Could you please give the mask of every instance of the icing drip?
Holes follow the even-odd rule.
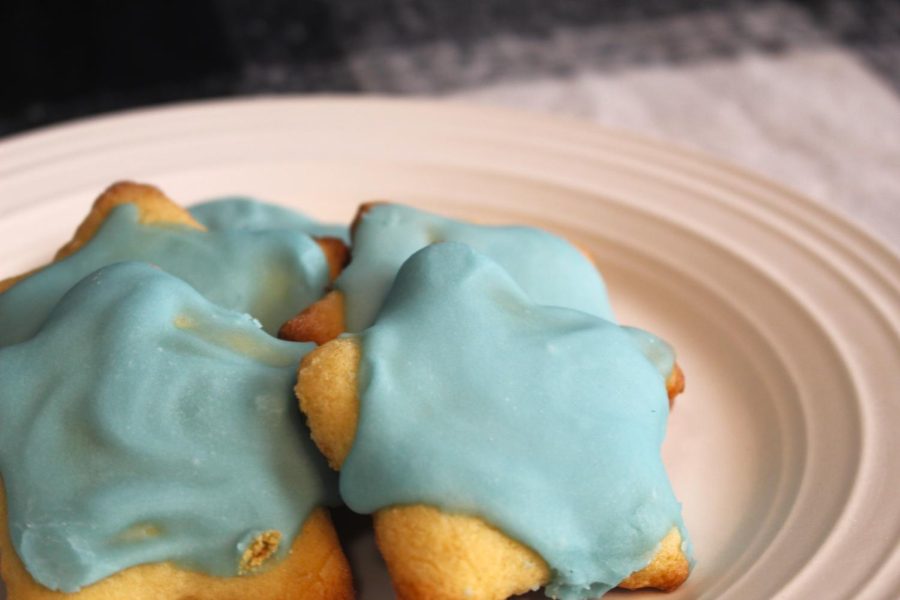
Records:
[[[657,369],[664,379],[668,377],[675,365],[675,352],[671,345],[659,337],[651,333],[641,329],[633,327],[622,327],[632,338],[632,339],[645,356]]]

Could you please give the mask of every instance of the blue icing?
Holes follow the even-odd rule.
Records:
[[[674,368],[676,360],[675,352],[671,345],[661,338],[647,331],[634,327],[623,327],[648,360],[654,365],[664,378],[667,378]]]
[[[577,309],[615,322],[603,281],[596,268],[584,255],[565,240],[537,228],[482,226],[456,221],[398,204],[373,205],[362,217],[354,233],[353,260],[336,282],[336,287],[345,292],[348,331],[358,332],[371,325],[402,263],[419,249],[438,241],[455,241],[465,243],[499,263],[536,303]],[[668,376],[675,363],[675,353],[668,343],[651,333],[637,328],[627,327],[628,331],[664,376]]]
[[[139,213],[136,205],[126,204],[113,209],[94,237],[76,253],[43,269],[0,294],[0,346],[24,341],[34,334],[63,294],[85,276],[103,266],[126,260],[147,261],[188,282],[211,301],[224,307],[253,315],[273,334],[285,321],[322,296],[328,283],[328,264],[320,248],[309,236],[288,230],[204,232],[181,226],[144,225],[138,222]]]
[[[349,243],[349,231],[346,226],[321,223],[297,211],[280,206],[245,197],[230,197],[209,201],[192,206],[189,210],[196,220],[211,230],[215,231],[239,229],[243,230],[290,229],[319,237],[335,237]]]
[[[53,311],[40,331],[26,342],[0,349],[0,467],[8,505],[9,530],[17,552],[36,581],[49,588],[71,592],[133,565],[165,561],[218,576],[236,576],[239,559],[249,537],[260,531],[276,529],[284,535],[278,554],[283,557],[313,507],[335,501],[335,482],[312,445],[292,393],[297,364],[313,345],[280,341],[264,333],[250,317],[211,304],[184,282],[142,263],[120,263],[95,272],[72,289]]]
[[[663,376],[644,355],[629,332],[609,321],[571,309],[537,306],[497,263],[461,244],[443,242],[419,251],[404,264],[375,324],[360,335],[363,347],[359,378],[360,416],[354,444],[340,472],[341,496],[352,509],[366,514],[391,505],[426,504],[449,511],[480,516],[541,554],[553,571],[547,594],[567,600],[597,597],[648,563],[661,539],[675,526],[687,540],[679,509],[659,456],[669,410]]]
[[[402,205],[374,205],[362,216],[353,233],[353,259],[336,281],[334,286],[344,293],[347,331],[360,332],[373,323],[401,265],[418,250],[434,242],[451,241],[465,243],[500,264],[536,303],[576,309],[614,321],[603,280],[590,260],[565,240],[540,229],[516,226],[483,226],[452,220]]]

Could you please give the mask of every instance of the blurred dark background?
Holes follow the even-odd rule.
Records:
[[[134,2],[83,0],[75,2],[7,1],[0,4],[0,135],[111,110],[183,100],[250,94],[293,92],[440,94],[505,80],[563,76],[586,67],[601,73],[648,65],[678,65],[752,53],[777,54],[794,48],[830,44],[849,51],[894,90],[900,90],[900,1],[788,0],[755,2],[682,0],[606,0],[584,1],[506,0],[349,0],[335,1],[213,0]]]
[[[573,117],[694,148],[777,180],[831,206],[900,248],[900,134],[900,0],[294,0],[162,0],[154,2],[6,0],[0,4],[0,137],[67,120],[124,109],[211,98],[291,93],[381,94],[426,97],[520,108]]]

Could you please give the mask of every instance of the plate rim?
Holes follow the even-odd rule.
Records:
[[[196,111],[205,112],[210,109],[259,108],[275,105],[282,107],[306,109],[311,106],[340,104],[363,106],[369,111],[385,104],[400,108],[443,111],[451,109],[484,116],[532,122],[538,121],[549,128],[565,127],[568,131],[576,127],[584,137],[601,136],[608,141],[624,140],[641,148],[682,158],[688,162],[723,172],[732,178],[791,199],[803,210],[820,215],[836,227],[835,231],[826,231],[818,227],[813,229],[815,234],[827,240],[837,238],[842,247],[840,251],[867,258],[872,253],[878,254],[884,272],[877,273],[894,293],[900,294],[900,251],[837,209],[799,193],[789,187],[731,163],[674,143],[656,140],[649,137],[571,118],[519,110],[464,104],[454,101],[412,100],[380,97],[332,96],[269,97],[237,98],[205,100],[134,109],[57,124],[0,139],[0,166],[6,152],[14,153],[23,142],[30,143],[35,140],[44,145],[58,137],[82,133],[93,127],[151,118],[168,118],[180,112],[187,115]],[[853,236],[866,243],[867,247],[853,250]],[[745,193],[740,193],[746,201],[756,205],[758,200]],[[795,221],[796,216],[781,216]],[[877,304],[872,309],[881,309]]]
[[[896,248],[840,209],[818,200],[783,183],[735,163],[681,143],[579,118],[514,107],[501,107],[451,99],[424,99],[420,97],[397,97],[375,94],[262,94],[251,96],[240,96],[189,100],[138,107],[86,116],[50,124],[0,137],[0,157],[7,152],[14,154],[23,145],[52,142],[53,138],[82,132],[94,127],[147,119],[171,118],[179,113],[207,113],[210,109],[247,110],[272,106],[303,109],[329,105],[360,106],[364,108],[392,107],[425,110],[457,110],[476,115],[541,122],[548,127],[562,127],[586,130],[589,137],[599,135],[606,138],[627,141],[649,150],[680,157],[694,163],[704,164],[748,182],[773,190],[802,204],[805,209],[817,212],[842,226],[850,228],[853,233],[889,256],[900,266],[900,247]]]

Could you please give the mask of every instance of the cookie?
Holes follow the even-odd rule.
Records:
[[[103,266],[125,260],[147,261],[185,280],[212,301],[226,308],[251,314],[271,333],[298,310],[319,299],[346,259],[344,244],[335,238],[319,243],[303,233],[288,230],[254,231],[207,231],[184,209],[175,204],[154,187],[130,183],[117,183],[100,196],[70,242],[60,249],[52,263],[34,272],[0,283],[0,323],[0,346],[24,341],[33,335],[63,294],[85,276]]]
[[[341,469],[341,495],[354,511],[375,514],[376,538],[400,598],[502,599],[545,585],[549,596],[570,599],[595,598],[613,587],[675,589],[690,571],[690,549],[680,511],[659,456],[668,411],[665,380],[629,332],[607,320],[569,309],[537,305],[499,264],[461,244],[438,243],[418,252],[403,265],[374,325],[358,335],[345,336],[321,346],[302,360],[296,391],[316,443],[333,467]]]
[[[584,252],[564,239],[537,228],[512,226],[485,226],[449,219],[404,205],[385,203],[369,203],[361,206],[352,226],[353,259],[334,283],[335,289],[285,323],[279,330],[279,337],[296,341],[309,341],[322,344],[345,332],[360,332],[373,322],[400,267],[413,253],[430,244],[442,241],[455,241],[465,243],[499,263],[537,304],[573,308],[615,322],[604,282],[592,259]],[[634,334],[653,361],[670,381],[670,402],[684,389],[684,375],[675,361],[674,351],[664,340],[635,328]]]
[[[11,598],[241,599],[246,598],[345,599],[354,597],[349,570],[324,506],[337,503],[336,481],[312,443],[292,393],[299,361],[314,345],[281,341],[265,333],[252,317],[211,303],[183,281],[145,263],[121,262],[95,271],[66,293],[34,336],[23,342],[0,348],[0,474],[3,486],[0,543],[2,574]]]
[[[591,261],[566,240],[538,228],[515,226],[485,226],[450,219],[400,204],[374,203],[361,206],[352,228],[352,260],[334,284],[335,291],[325,302],[325,306],[313,306],[284,325],[279,335],[289,340],[323,342],[322,331],[358,333],[372,324],[402,264],[414,253],[427,245],[444,241],[463,242],[498,262],[538,304],[569,307],[615,321],[608,299],[604,282]]]

